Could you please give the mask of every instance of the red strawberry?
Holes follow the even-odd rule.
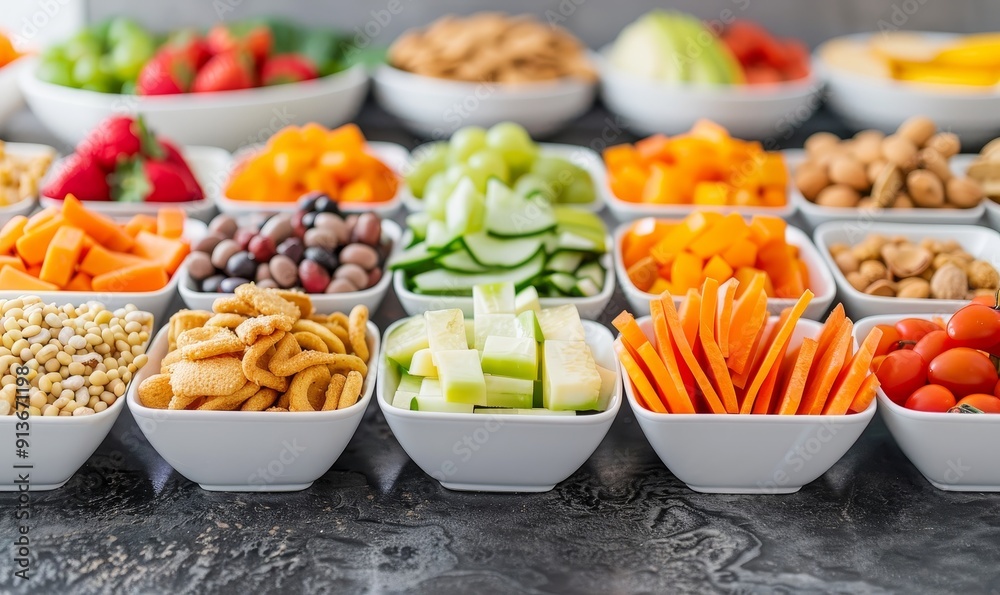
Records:
[[[252,88],[254,84],[252,67],[246,54],[236,51],[216,54],[197,72],[192,88],[192,92],[212,92]]]
[[[122,116],[112,116],[95,128],[76,148],[77,153],[91,157],[107,172],[113,172],[120,159],[133,157],[141,153],[148,157],[158,157],[162,155],[162,149],[152,132],[147,128],[142,117]]]
[[[61,200],[71,193],[78,199],[86,201],[107,201],[111,199],[111,194],[108,183],[106,173],[90,156],[74,154],[68,157],[61,163],[59,168],[42,189],[42,195]]]
[[[246,50],[257,64],[263,61],[271,51],[274,41],[272,32],[267,26],[258,24],[244,24],[233,27],[218,25],[212,28],[207,35],[207,43],[210,51],[214,54],[225,53],[236,50]]]
[[[164,162],[172,164],[182,173],[191,189],[192,200],[200,200],[204,198],[204,193],[196,177],[192,171],[176,145],[166,139],[161,139],[160,144],[164,151]]]
[[[261,85],[273,85],[297,82],[317,78],[319,74],[317,68],[309,58],[300,54],[281,54],[269,58],[264,62],[261,72]]]
[[[191,186],[181,169],[174,164],[164,161],[154,161],[138,158],[119,165],[114,175],[114,200],[121,202],[183,202],[202,198],[200,188]]]
[[[188,52],[176,50],[168,47],[160,50],[146,64],[140,72],[136,85],[136,94],[141,95],[158,95],[183,93],[188,91],[197,71],[197,67],[192,55]]]
[[[211,58],[212,54],[207,40],[194,30],[184,30],[173,35],[167,45],[176,53],[186,55],[196,69],[200,68]]]

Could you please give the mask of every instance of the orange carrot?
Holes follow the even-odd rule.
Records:
[[[637,350],[650,371],[656,387],[670,413],[695,413],[694,408],[687,394],[683,390],[683,385],[677,386],[678,378],[670,374],[651,343],[646,342]]]
[[[790,309],[784,309],[778,319],[777,324],[768,328],[769,315],[766,310],[766,295],[762,294],[758,300],[765,302],[765,310],[753,345],[746,360],[743,364],[743,370],[739,372],[733,371],[734,385],[744,389],[752,378],[760,363],[768,346],[773,339],[778,329],[790,313]]]
[[[803,341],[786,384],[785,389],[777,410],[778,415],[794,415],[797,411],[802,398],[809,372],[818,349],[818,341],[807,337]]]
[[[654,332],[658,354],[664,363],[677,400],[677,404],[669,403],[673,413],[695,413],[694,405],[690,396],[694,389],[690,390],[680,369],[667,326],[666,318],[662,303],[659,299],[650,301],[651,316],[654,322]]]
[[[720,286],[723,294],[723,300],[716,319],[716,336],[718,345],[724,359],[729,357],[731,328],[734,304],[734,299],[739,283],[736,279],[729,279]]]
[[[758,392],[752,412],[754,414],[768,414],[772,398],[779,380],[780,370],[781,366],[775,365],[771,369],[765,378]]]
[[[817,359],[823,355],[830,347],[833,343],[839,329],[844,323],[846,319],[844,308],[842,303],[838,303],[836,307],[830,313],[825,322],[818,340],[817,353]]]
[[[664,309],[669,330],[676,343],[681,356],[694,376],[696,382],[713,413],[725,413],[726,410],[711,383],[695,357],[694,352],[683,331],[678,314],[673,302],[673,298],[667,291],[660,297]]]
[[[646,408],[652,411],[662,413],[667,413],[666,409],[660,400],[645,374],[631,355],[619,337],[614,343],[615,350],[623,367],[634,386],[637,395]]]
[[[880,382],[875,374],[870,374],[865,380],[851,404],[849,411],[859,413],[867,409],[875,398]]]
[[[186,214],[182,209],[174,207],[174,208],[161,207],[157,213],[156,226],[156,234],[171,239],[180,239],[183,235],[186,218]]]
[[[869,368],[876,349],[882,336],[882,329],[874,327],[851,359],[842,378],[838,382],[832,392],[833,396],[826,404],[823,410],[823,415],[842,415],[846,414],[866,378],[870,373]]]
[[[842,369],[846,360],[849,344],[853,339],[851,334],[853,330],[853,323],[846,319],[844,323],[838,330],[835,339],[829,349],[823,354],[818,364],[811,370],[802,402],[799,409],[799,414],[817,415],[821,413],[826,403],[829,393]]]
[[[685,336],[689,345],[693,348],[696,344],[700,322],[700,313],[702,297],[697,288],[692,288],[688,290],[679,310],[679,319]]]
[[[740,410],[730,374],[720,348],[715,339],[713,331],[716,319],[716,308],[718,296],[718,282],[714,279],[710,278],[705,280],[702,289],[702,295],[699,332],[702,349],[708,364],[708,369],[715,382],[715,386],[728,413],[736,413]]]
[[[25,227],[28,221],[27,216],[19,215],[12,218],[0,228],[0,254],[9,254],[14,247],[17,239],[23,235]]]
[[[737,374],[743,373],[752,353],[753,348],[762,329],[766,325],[767,317],[767,296],[764,290],[764,274],[758,274],[753,277],[748,288],[739,300],[731,327],[730,341],[729,354],[727,365]]]
[[[622,311],[611,323],[621,334],[624,340],[632,349],[637,351],[642,344],[648,342],[648,339],[636,322],[632,314],[626,311]]]
[[[109,218],[86,209],[81,202],[72,195],[68,195],[63,202],[62,216],[74,226],[80,228],[93,238],[99,243],[112,250],[121,251],[127,251],[132,247],[133,239],[125,232],[123,228]]]
[[[69,282],[76,264],[79,260],[85,234],[79,229],[67,226],[59,228],[48,246],[39,276],[41,280],[63,287]]]
[[[133,265],[94,277],[92,281],[93,291],[106,292],[150,292],[159,290],[166,286],[169,281],[167,274],[157,263]]]
[[[41,280],[12,266],[0,267],[0,290],[37,291],[55,291],[60,288],[55,285]]]
[[[784,349],[784,344],[793,331],[799,319],[813,297],[813,293],[809,290],[805,290],[792,309],[790,314],[784,324],[780,327],[774,340],[768,348],[760,368],[756,371],[753,381],[747,390],[739,412],[746,415],[751,412],[758,393],[767,375],[775,364],[780,354],[780,350]]]

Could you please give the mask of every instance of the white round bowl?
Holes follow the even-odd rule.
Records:
[[[648,135],[657,133],[676,134],[687,132],[698,119],[709,119],[726,128],[733,137],[777,141],[787,138],[801,123],[807,120],[821,103],[822,82],[816,77],[770,85],[735,85],[703,86],[648,80],[618,70],[602,57],[599,61],[601,76],[601,99],[611,112],[621,116],[626,126],[635,134]]]
[[[203,200],[167,203],[132,203],[109,201],[84,201],[87,209],[113,217],[129,217],[139,214],[155,216],[161,207],[171,207],[183,209],[188,217],[206,222],[210,221],[215,211],[215,207],[220,186],[218,180],[225,175],[230,166],[231,155],[228,151],[215,147],[190,146],[182,148],[182,154],[195,176],[205,195]],[[58,207],[62,205],[63,200],[43,195],[39,200],[43,207],[53,206]],[[65,158],[53,164],[43,186],[51,176],[56,175]]]
[[[13,299],[26,294],[37,295],[45,302],[80,305],[89,301],[98,301],[110,309],[116,309],[132,303],[140,310],[147,311],[153,314],[156,327],[165,322],[165,316],[172,300],[177,291],[180,275],[180,268],[170,278],[167,285],[159,290],[151,292],[99,292],[0,290],[0,299]],[[208,227],[201,221],[189,219],[185,222],[184,238],[193,243],[205,235]]]
[[[973,208],[942,208],[938,209],[922,208],[902,209],[888,208],[873,210],[863,210],[853,207],[825,207],[807,200],[793,183],[790,184],[789,197],[790,201],[810,228],[815,228],[823,223],[831,221],[851,221],[864,225],[874,222],[919,224],[924,225],[940,224],[961,225],[972,225],[980,221],[986,211],[988,198]],[[792,172],[804,161],[805,155],[803,150],[783,150]],[[957,174],[963,174],[973,155],[957,155],[950,161],[951,169]]]
[[[369,372],[365,380],[359,401],[350,407],[340,410],[313,412],[192,411],[152,409],[139,404],[137,393],[138,386],[146,378],[159,372],[161,359],[167,354],[167,329],[163,328],[154,339],[149,351],[149,363],[135,377],[127,393],[128,407],[141,431],[160,456],[179,473],[208,491],[249,492],[271,492],[303,490],[328,471],[340,456],[352,438],[370,402],[375,384],[375,363],[379,348],[379,334],[376,326],[369,321],[367,329],[367,341],[372,354],[368,361]]]
[[[49,155],[55,159],[57,152],[55,148],[47,145],[27,143],[4,143],[4,148],[5,152],[23,157],[29,157]],[[19,215],[27,215],[32,212],[37,204],[37,197],[31,197],[10,205],[0,206],[0,225]]]
[[[373,76],[375,99],[384,110],[397,117],[406,128],[419,135],[437,139],[447,138],[460,127],[472,125],[486,127],[505,121],[514,121],[525,127],[532,136],[543,136],[555,132],[586,112],[593,102],[596,84],[577,79],[565,78],[549,82],[514,84],[457,81],[414,74],[383,64],[377,68]]]
[[[827,105],[852,127],[858,129],[876,128],[891,134],[908,116],[926,115],[937,123],[939,128],[957,133],[965,144],[981,144],[1000,135],[1000,92],[993,88],[966,88],[944,85],[926,85],[862,75],[831,67],[821,58],[823,45],[815,53],[813,68],[827,83]],[[877,34],[864,33],[850,36],[860,40]],[[941,38],[950,36],[942,33],[929,33],[933,37]]]
[[[590,203],[557,203],[557,206],[565,206],[596,213],[601,211],[612,196],[607,181],[607,172],[601,156],[591,149],[576,145],[553,143],[538,143],[541,155],[562,158],[583,169],[590,175],[594,187],[595,195],[594,201]],[[403,182],[400,191],[403,203],[410,212],[424,211],[425,207],[425,201],[416,197],[411,193],[408,185]],[[410,160],[421,154],[421,147],[417,147],[410,155]],[[409,159],[401,171],[410,171],[413,164]]]
[[[19,75],[20,87],[30,108],[46,127],[66,142],[75,145],[106,118],[117,113],[142,113],[151,129],[163,131],[180,144],[218,146],[231,150],[263,141],[286,125],[313,122],[334,126],[351,120],[359,111],[367,92],[368,76],[363,66],[358,65],[339,73],[311,81],[244,90],[209,93],[160,96],[137,96],[94,92],[47,83],[38,79],[33,68],[26,68]]]
[[[384,353],[379,358],[378,404],[395,437],[412,460],[425,472],[447,489],[465,491],[511,492],[547,492],[572,474],[587,461],[605,437],[622,403],[620,378],[607,410],[593,415],[564,416],[450,413],[405,410],[392,406],[391,402],[399,381],[398,367],[388,364]],[[611,332],[597,322],[583,321],[587,341],[597,364],[610,370],[618,370]],[[385,332],[386,339],[405,319],[392,324]]]
[[[365,305],[373,316],[384,299],[392,282],[392,274],[386,270],[379,282],[369,288],[355,292],[332,294],[309,294],[317,313],[327,314],[338,312],[349,312],[355,305]],[[209,293],[198,291],[189,273],[186,261],[176,273],[179,278],[178,289],[184,304],[190,309],[211,311],[213,302],[218,298],[235,295],[223,293]],[[398,225],[390,220],[382,220],[382,233],[383,241],[389,240],[393,243],[390,256],[401,249],[400,240],[402,233]]]
[[[409,158],[409,152],[402,146],[394,143],[369,141],[367,144],[371,150],[372,154],[396,172],[398,183],[396,195],[388,201],[375,203],[337,203],[340,210],[347,213],[374,212],[384,216],[394,213],[400,206],[406,185],[400,173],[404,168]],[[261,142],[236,152],[226,171],[218,177],[214,193],[216,205],[221,212],[235,216],[239,216],[251,213],[270,212],[294,212],[298,205],[297,201],[289,202],[263,202],[231,199],[225,193],[225,187],[232,172],[242,161],[252,156],[264,146]]]
[[[809,270],[808,288],[815,294],[803,315],[805,319],[820,320],[830,308],[836,296],[837,286],[827,265],[807,235],[797,228],[789,226],[786,229],[786,242],[799,248],[799,255],[806,264]],[[632,224],[623,222],[616,230],[614,247],[615,269],[619,283],[632,311],[635,316],[648,316],[650,312],[649,301],[659,296],[639,290],[629,278],[622,257],[621,244],[625,233]],[[768,312],[773,315],[780,315],[781,311],[794,305],[797,299],[785,298],[768,298]],[[674,296],[675,305],[679,306],[684,299],[684,295]]]
[[[423,295],[414,292],[407,288],[404,271],[394,271],[393,276],[393,285],[394,291],[404,311],[411,316],[418,315],[428,311],[455,308],[461,309],[465,316],[473,316],[473,298],[469,296]],[[544,308],[568,304],[576,306],[582,319],[589,320],[598,320],[609,305],[614,292],[615,282],[614,266],[610,251],[601,257],[601,263],[606,269],[605,281],[600,293],[591,297],[540,297],[540,305]],[[611,237],[606,240],[610,248]]]
[[[794,493],[826,472],[849,450],[874,417],[876,407],[874,400],[864,412],[839,416],[829,415],[799,415],[681,414],[652,412],[637,403],[631,380],[625,379],[625,391],[630,405],[649,443],[671,473],[696,492],[739,494],[783,494]],[[817,337],[822,327],[819,322],[800,319],[792,335],[789,348],[795,348],[807,337]],[[651,318],[639,319],[640,327],[652,341],[653,337]],[[771,317],[769,325],[775,324],[778,317]]]
[[[27,69],[32,59],[27,57],[22,57],[0,69],[0,126],[4,125],[8,118],[21,109],[24,104],[24,100],[18,84],[18,78],[21,71]]]
[[[1000,492],[1000,466],[996,461],[995,453],[1000,449],[1000,414],[959,414],[924,412],[908,409],[892,402],[880,388],[878,394],[878,409],[890,432],[902,451],[924,477],[938,489],[949,491]],[[937,313],[911,313],[904,316],[898,314],[868,317],[855,322],[854,337],[864,337],[877,324],[893,324],[906,316],[931,320]]]
[[[985,260],[1000,270],[1000,236],[997,232],[981,226],[935,225],[913,225],[886,223],[875,223],[829,222],[818,227],[814,234],[817,248],[832,273],[837,285],[839,298],[844,304],[848,315],[854,318],[879,315],[919,313],[951,313],[968,304],[968,300],[921,299],[874,296],[868,295],[854,288],[837,266],[829,250],[830,246],[836,243],[856,244],[872,233],[888,236],[902,236],[916,243],[925,238],[940,240],[953,240],[959,243],[964,250],[978,259]]]

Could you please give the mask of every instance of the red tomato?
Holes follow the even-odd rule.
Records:
[[[902,341],[918,341],[929,332],[937,330],[942,330],[940,326],[933,322],[928,320],[913,318],[907,318],[899,321],[894,325]]]
[[[881,329],[883,333],[881,338],[875,351],[876,356],[885,355],[899,348],[900,334],[893,325],[881,324],[875,327]]]
[[[877,371],[880,366],[887,356],[885,355],[878,355],[873,357],[872,362],[869,369],[873,372]]]
[[[991,307],[995,307],[997,303],[996,297],[992,295],[980,295],[975,297],[971,301],[973,303],[985,305]]]
[[[881,387],[889,399],[898,404],[902,405],[913,392],[927,383],[927,364],[918,354],[911,350],[897,350],[888,354],[876,371]]]
[[[958,345],[949,337],[947,332],[943,330],[936,330],[928,333],[914,345],[913,351],[917,353],[923,358],[925,362],[929,362],[942,353]]]
[[[998,374],[989,358],[980,352],[970,348],[958,347],[944,352],[936,357],[927,365],[927,380],[932,384],[939,384],[950,390],[957,398],[976,393],[989,393],[993,391],[998,381]]]
[[[972,394],[962,398],[957,404],[959,405],[966,404],[974,407],[985,413],[1000,413],[1000,398],[990,394]]]
[[[1000,399],[1000,380],[998,380],[998,382],[995,386],[993,392],[994,396],[996,396]]]
[[[947,325],[947,333],[954,341],[958,345],[975,349],[988,349],[1000,342],[1000,311],[984,305],[974,303],[962,308],[953,315]]]
[[[956,400],[954,395],[946,388],[940,385],[930,384],[917,389],[905,402],[905,407],[914,410],[929,412],[946,412],[956,405]]]

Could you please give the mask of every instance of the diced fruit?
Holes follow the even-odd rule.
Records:
[[[519,315],[524,312],[529,310],[536,311],[540,311],[541,307],[537,290],[533,286],[529,286],[517,293],[515,297],[515,313]]]
[[[583,341],[585,337],[585,332],[576,307],[572,305],[563,305],[544,309],[537,313],[539,325],[546,342],[552,340],[575,341]]]
[[[473,404],[449,401],[442,397],[438,396],[427,396],[417,395],[411,403],[411,410],[446,413],[473,413],[475,408]]]
[[[412,358],[417,351],[429,348],[429,340],[426,321],[423,317],[415,317],[408,320],[395,329],[392,334],[387,337],[386,344],[386,351],[387,357],[400,366],[407,369],[411,366]]]
[[[517,315],[518,329],[518,336],[527,337],[537,342],[543,341],[543,336],[540,325],[538,321],[538,313],[534,310],[526,310]]]
[[[597,370],[601,378],[601,386],[599,396],[598,410],[603,411],[609,408],[611,399],[620,382],[619,378],[616,371],[608,369],[598,365]]]
[[[473,405],[486,406],[486,385],[478,353],[473,350],[463,349],[461,350],[450,350],[436,351],[435,356],[442,392],[445,399],[454,403],[465,403]]]
[[[467,349],[466,331],[463,313],[461,309],[448,309],[450,310],[429,311],[424,313],[429,347],[434,357],[435,362],[440,368],[440,360],[436,357],[439,352]]]
[[[443,397],[443,393],[439,379],[433,378],[426,378],[426,377],[421,380],[421,384],[418,393],[422,396],[436,396]]]
[[[534,339],[526,337],[508,337],[492,335],[485,339],[482,351],[482,358],[481,363],[484,373],[530,380],[536,380],[538,376],[538,360],[537,343]]]
[[[482,351],[488,337],[492,336],[507,337],[518,337],[521,333],[521,329],[514,314],[483,314],[485,315],[475,317],[474,322],[475,327],[474,340],[474,346],[476,350]]]
[[[410,410],[414,399],[417,397],[417,393],[398,389],[393,395],[392,406],[403,409]]]
[[[430,348],[421,349],[414,353],[408,371],[409,373],[416,376],[436,378],[438,375],[437,369],[434,364]]]
[[[422,381],[420,377],[406,373],[401,373],[399,383],[397,387],[397,391],[419,393]]]
[[[553,410],[596,410],[599,406],[602,379],[598,371],[589,347],[583,340],[562,340],[548,339],[543,344],[542,378],[544,407]]]
[[[515,314],[516,306],[514,285],[510,283],[494,283],[474,286],[473,290],[474,318],[489,314]]]
[[[533,397],[533,381],[488,374],[485,377],[487,407],[518,408],[531,408]]]

